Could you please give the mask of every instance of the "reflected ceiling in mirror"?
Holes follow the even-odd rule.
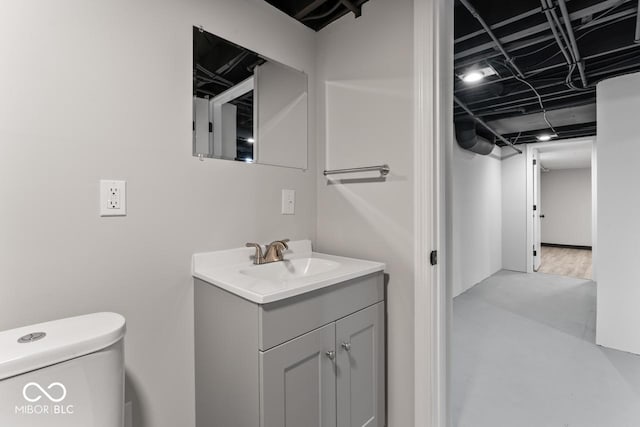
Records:
[[[307,169],[307,74],[268,59],[250,50],[221,38],[202,29],[193,27],[193,152],[195,156]]]

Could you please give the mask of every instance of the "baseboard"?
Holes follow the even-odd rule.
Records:
[[[542,246],[552,247],[561,248],[575,249],[588,250],[592,250],[592,246],[588,246],[570,245],[561,244],[545,243],[541,243]]]

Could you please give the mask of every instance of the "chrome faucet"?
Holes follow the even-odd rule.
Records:
[[[261,245],[257,243],[246,243],[246,247],[255,247],[256,250],[254,258],[254,264],[259,265],[283,260],[283,250],[289,249],[287,243],[290,239],[283,239],[281,240],[277,240],[267,245],[264,255],[263,254]]]

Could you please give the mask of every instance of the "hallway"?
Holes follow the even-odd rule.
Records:
[[[452,343],[453,364],[452,373],[453,425],[457,427],[636,427],[640,424],[640,356],[595,346],[596,286],[592,281],[539,273],[533,274],[500,271],[454,299]]]

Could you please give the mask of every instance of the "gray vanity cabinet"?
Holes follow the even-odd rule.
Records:
[[[199,279],[195,280],[195,349],[196,427],[385,427],[385,377],[384,288],[382,271],[294,297],[263,305],[248,301]]]
[[[330,324],[260,354],[261,376],[261,409],[262,427],[300,426],[319,427],[336,427],[336,401],[335,397],[336,383],[333,354],[335,343],[335,324]]]
[[[384,318],[384,306],[382,302],[374,305],[336,322],[336,332],[337,354],[336,362],[337,374],[337,427],[383,427],[385,423],[385,378],[384,353],[385,349]]]

